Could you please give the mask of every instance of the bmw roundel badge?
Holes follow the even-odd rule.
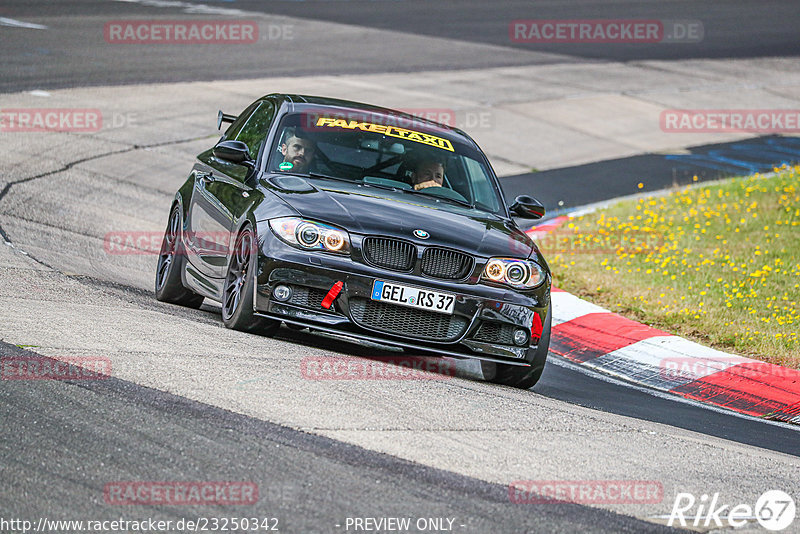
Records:
[[[429,233],[425,231],[420,229],[416,229],[413,233],[415,237],[419,238],[420,239],[427,239],[431,236],[430,235]]]

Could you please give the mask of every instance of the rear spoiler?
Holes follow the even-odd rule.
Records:
[[[217,120],[217,128],[220,129],[223,122],[226,123],[231,123],[235,121],[238,117],[233,115],[229,115],[222,112],[224,111],[219,110]]]

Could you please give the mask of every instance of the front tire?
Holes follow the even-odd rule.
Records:
[[[157,300],[197,309],[203,304],[204,297],[193,292],[182,285],[181,273],[185,256],[181,238],[182,216],[179,205],[175,205],[171,212],[168,224],[163,239],[156,271],[155,284],[155,293]]]
[[[249,226],[245,226],[237,236],[223,287],[222,304],[222,316],[224,325],[228,328],[253,333],[258,333],[269,335],[275,332],[279,326],[279,322],[255,316],[253,303],[254,291],[255,268],[257,256],[254,252],[257,246],[254,232]]]
[[[552,302],[547,313],[541,337],[534,354],[531,366],[519,366],[481,361],[482,372],[488,381],[499,384],[522,389],[530,389],[538,382],[544,369],[549,349],[552,318]]]

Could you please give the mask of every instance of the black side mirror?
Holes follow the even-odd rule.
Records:
[[[233,163],[245,165],[251,164],[252,162],[248,147],[244,142],[235,140],[227,140],[219,143],[213,149],[213,155],[219,159]]]
[[[522,218],[533,219],[539,219],[545,216],[545,209],[542,203],[535,198],[527,195],[521,195],[516,197],[514,203],[509,208],[512,213]]]

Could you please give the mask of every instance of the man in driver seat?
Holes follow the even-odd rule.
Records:
[[[282,170],[291,171],[297,173],[306,173],[316,153],[316,144],[310,139],[305,136],[301,128],[293,127],[289,127],[284,130],[284,142],[280,145],[280,151],[284,158],[283,163],[278,167]]]
[[[426,156],[415,161],[411,174],[412,187],[416,190],[432,187],[443,187],[445,171],[445,163],[442,159],[430,156]]]

